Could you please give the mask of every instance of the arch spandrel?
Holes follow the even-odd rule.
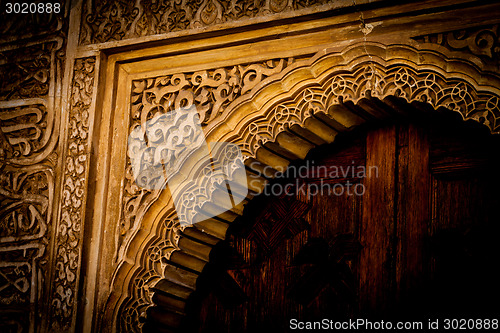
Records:
[[[229,142],[239,145],[247,165],[254,160],[263,167],[268,166],[281,171],[294,157],[302,159],[313,146],[334,141],[336,134],[347,131],[365,122],[393,116],[392,112],[398,112],[398,103],[403,102],[418,106],[420,102],[432,106],[432,110],[447,109],[460,113],[463,119],[480,122],[494,134],[500,134],[500,76],[482,71],[476,64],[458,59],[434,50],[420,50],[410,45],[388,45],[370,43],[353,45],[339,52],[334,49],[325,50],[308,60],[303,60],[262,81],[245,94],[237,97],[222,113],[204,127],[207,142]],[[224,237],[228,226],[242,211],[238,210],[185,228],[178,223],[169,191],[158,192],[141,223],[149,232],[139,231],[130,241],[125,257],[129,259],[118,268],[114,277],[116,294],[121,295],[119,299],[110,299],[110,308],[120,309],[112,317],[120,319],[115,324],[126,330],[150,307],[155,288],[163,288],[159,281],[166,280],[171,284],[194,290],[197,276],[208,260],[207,253],[199,253],[189,244],[193,240],[208,246],[207,251]],[[253,187],[248,195],[247,201],[260,192],[258,187]],[[150,309],[150,319],[157,317],[160,310]],[[174,323],[182,311],[181,307],[172,318]],[[305,151],[301,140],[310,144]],[[191,173],[201,172],[192,166]],[[261,179],[261,190],[267,181]],[[272,154],[279,148],[282,153]],[[290,152],[284,158],[283,151]],[[293,136],[297,138],[294,145]]]

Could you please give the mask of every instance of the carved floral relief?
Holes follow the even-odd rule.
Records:
[[[94,89],[95,63],[95,57],[76,59],[74,69],[68,127],[67,132],[68,138],[65,158],[60,219],[57,224],[55,251],[55,275],[53,283],[51,300],[52,328],[61,331],[67,331],[71,326],[77,300],[78,280],[82,247],[82,234],[85,205],[85,198],[87,183],[87,173],[89,157],[89,110]]]
[[[198,0],[194,1],[182,0],[141,0],[137,1],[115,0],[108,0],[104,1],[94,1],[85,3],[82,16],[83,28],[80,34],[80,44],[92,44],[125,39],[199,28],[252,18],[260,17],[328,4],[329,0]]]

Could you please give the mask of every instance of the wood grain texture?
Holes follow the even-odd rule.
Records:
[[[395,244],[395,279],[396,297],[395,301],[399,306],[398,312],[401,317],[415,311],[413,304],[420,296],[423,290],[426,271],[425,250],[424,244],[430,219],[430,184],[429,161],[429,143],[427,132],[421,127],[411,124],[399,126],[398,137],[398,160],[396,204],[396,223],[395,227],[396,233]]]
[[[217,293],[211,292],[203,299],[199,315],[200,331],[237,332],[252,332],[266,329],[288,331],[290,317],[310,322],[324,318],[341,320],[371,317],[386,320],[425,320],[429,318],[448,316],[478,316],[498,313],[498,306],[490,306],[488,301],[499,297],[498,281],[500,277],[493,264],[500,247],[495,238],[498,233],[498,217],[500,177],[489,171],[499,169],[499,158],[484,153],[500,146],[500,140],[474,132],[474,145],[467,145],[464,141],[475,128],[452,126],[444,132],[438,118],[434,122],[401,122],[355,132],[348,140],[321,147],[308,155],[309,166],[316,169],[299,176],[291,174],[287,181],[308,185],[357,183],[365,185],[364,196],[335,195],[323,193],[299,192],[295,200],[308,203],[310,208],[303,217],[310,227],[291,238],[280,241],[271,252],[259,251],[259,244],[230,230],[229,243],[245,263],[227,271],[248,299],[236,307],[229,307]],[[249,225],[280,205],[277,197],[253,202],[243,216],[250,217]],[[377,170],[363,178],[349,176],[337,178],[327,174],[332,166],[345,168],[353,164],[367,167],[376,166]],[[353,235],[360,247],[359,253],[346,259],[335,250],[342,235]]]
[[[365,179],[366,192],[363,198],[363,214],[359,232],[360,241],[363,247],[359,260],[359,282],[360,308],[362,312],[372,315],[385,311],[392,297],[392,289],[393,279],[390,273],[393,262],[393,251],[392,243],[394,236],[395,203],[394,203],[396,171],[396,127],[391,126],[369,132],[366,139],[367,154],[366,161],[367,166],[378,166],[378,178],[374,175]]]

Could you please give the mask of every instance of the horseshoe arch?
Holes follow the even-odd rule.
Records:
[[[348,131],[364,123],[407,113],[418,108],[432,110],[448,109],[459,113],[463,119],[477,121],[487,127],[492,134],[500,134],[500,77],[484,70],[478,64],[456,58],[443,48],[423,49],[408,45],[385,45],[377,43],[352,45],[340,52],[324,50],[308,60],[297,62],[285,70],[262,81],[249,92],[238,97],[218,116],[206,125],[204,131],[207,142],[229,142],[240,146],[249,172],[273,171],[265,175],[271,179],[274,171],[285,170],[290,161],[305,158],[311,148],[334,141],[337,134]],[[134,258],[134,262],[124,262],[113,277],[115,288],[108,301],[109,312],[106,317],[113,317],[113,324],[125,330],[132,330],[134,322],[147,315],[147,320],[171,327],[178,326],[183,317],[185,301],[196,288],[197,277],[209,261],[210,251],[224,237],[229,224],[242,214],[244,203],[225,213],[189,227],[181,227],[177,221],[172,199],[167,191],[162,191],[145,216],[154,227],[154,232],[147,235],[139,233],[129,244],[127,258]],[[250,193],[246,201],[259,194],[267,183],[265,176],[249,184]],[[157,289],[175,296],[168,308],[161,306],[154,294]],[[204,165],[188,158],[184,163],[193,175],[201,173]],[[217,195],[217,188],[207,188],[206,199]],[[200,209],[210,209],[200,201]],[[235,181],[246,182],[244,178]]]

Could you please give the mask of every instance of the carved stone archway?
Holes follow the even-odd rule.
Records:
[[[434,50],[420,50],[414,45],[386,45],[375,43],[363,43],[346,48],[341,53],[326,49],[308,60],[295,63],[282,72],[262,81],[249,92],[237,98],[204,128],[207,141],[232,142],[241,147],[247,167],[257,173],[263,170],[284,170],[291,160],[303,159],[310,149],[322,144],[333,142],[338,133],[348,131],[366,122],[409,112],[408,103],[417,108],[430,105],[434,111],[442,108],[458,112],[464,120],[474,120],[486,125],[492,134],[500,134],[500,77],[485,70],[476,64],[453,57],[453,53]],[[115,275],[114,280],[123,282],[108,299],[109,309],[115,309],[115,313],[107,313],[116,320],[114,324],[127,331],[132,331],[148,309],[148,320],[169,327],[177,327],[183,317],[185,301],[196,288],[197,278],[208,261],[211,249],[223,238],[230,223],[242,213],[243,204],[228,212],[190,227],[181,227],[177,221],[172,199],[167,190],[157,194],[157,198],[145,216],[156,227],[153,234],[139,234],[130,242],[128,257],[136,258],[134,263],[124,262]],[[266,178],[253,176],[247,201],[262,191],[267,182]],[[149,307],[154,303],[165,305],[165,301],[153,296],[156,289],[174,296],[167,306]],[[203,166],[188,158],[185,162],[193,173],[199,173]],[[217,190],[207,188],[207,198]],[[273,178],[272,172],[266,177]]]
[[[228,224],[242,214],[245,204],[262,190],[275,173],[319,145],[334,141],[339,133],[346,132],[363,123],[422,109],[432,115],[435,110],[452,109],[465,120],[474,120],[493,133],[499,133],[500,45],[500,3],[484,0],[418,0],[394,2],[381,0],[56,0],[37,4],[6,2],[6,14],[0,22],[0,300],[0,331],[61,332],[139,332],[146,319],[154,327],[176,327],[185,313],[185,301],[195,288],[216,244],[225,237]],[[181,110],[187,105],[195,105],[203,126],[195,134],[205,141],[227,141],[242,149],[251,179],[249,194],[236,185],[247,183],[247,177],[234,175],[232,193],[244,201],[231,210],[188,228],[180,227],[178,216],[190,211],[184,206],[174,211],[174,201],[197,186],[200,212],[221,208],[209,203],[220,195],[219,185],[204,177],[177,190],[149,189],[140,186],[133,173],[129,139],[133,129],[147,121],[152,107],[160,114]],[[173,166],[192,172],[185,177],[201,175],[206,167],[186,152]]]

